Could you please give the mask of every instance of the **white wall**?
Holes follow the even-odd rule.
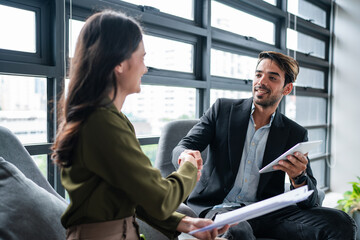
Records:
[[[356,176],[360,176],[360,0],[336,0],[335,7],[335,11],[334,32],[335,36],[334,41],[334,56],[333,81],[332,134],[332,162],[335,166],[331,170],[331,180],[330,185],[331,191],[340,192],[351,189],[351,187],[348,182],[356,180]]]

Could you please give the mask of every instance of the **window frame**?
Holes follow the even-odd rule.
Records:
[[[68,39],[69,35],[69,18],[84,20],[95,11],[106,9],[120,10],[139,19],[144,29],[153,35],[193,44],[194,48],[193,57],[194,73],[188,73],[150,68],[148,73],[142,79],[143,84],[179,87],[188,87],[196,89],[196,116],[200,117],[210,106],[210,89],[216,89],[246,91],[252,91],[252,79],[235,79],[210,75],[210,57],[212,48],[257,58],[258,53],[263,50],[271,50],[294,56],[301,66],[324,72],[325,84],[324,89],[320,89],[296,86],[296,96],[323,97],[327,99],[327,124],[303,126],[308,129],[320,128],[325,130],[327,134],[326,153],[310,161],[317,161],[330,158],[331,117],[331,45],[332,37],[330,24],[332,16],[332,5],[331,0],[305,0],[327,11],[326,29],[299,17],[287,13],[286,8],[287,0],[278,0],[276,7],[261,0],[217,0],[232,7],[275,23],[275,41],[274,45],[212,27],[211,22],[211,0],[194,0],[194,21],[157,11],[153,9],[117,0],[79,0],[75,1],[65,0],[58,1],[44,0],[16,0],[8,1],[0,0],[0,4],[26,9],[36,10],[36,28],[39,45],[35,54],[0,49],[0,73],[47,77],[47,115],[48,143],[24,145],[31,155],[46,154],[51,154],[50,147],[56,134],[57,124],[57,103],[64,86],[64,80],[69,69]],[[286,49],[286,29],[289,22],[293,30],[295,21],[297,31],[316,38],[325,41],[325,59]],[[63,197],[65,193],[60,181],[59,171],[48,156],[48,181]],[[141,145],[155,144],[160,140],[158,136],[138,138]],[[330,170],[328,166],[323,171],[326,180],[324,190],[327,190],[330,183]],[[286,102],[284,98],[280,105],[280,111],[284,114]],[[73,4],[70,12],[70,3]]]

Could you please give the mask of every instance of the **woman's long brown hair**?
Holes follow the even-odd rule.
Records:
[[[117,92],[117,82],[113,71],[115,67],[123,61],[130,58],[132,53],[136,50],[142,39],[142,32],[141,28],[137,22],[131,18],[121,13],[107,10],[93,15],[87,20],[79,35],[76,46],[75,53],[70,66],[70,81],[67,96],[63,93],[60,99],[58,107],[59,125],[55,141],[52,147],[53,152],[51,156],[54,162],[61,167],[67,167],[71,166],[74,149],[76,145],[80,129],[82,124],[91,113],[99,106],[109,104],[115,99]],[[109,103],[103,103],[111,90],[115,91],[114,97]]]

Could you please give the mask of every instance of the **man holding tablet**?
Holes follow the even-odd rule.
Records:
[[[346,214],[338,210],[320,207],[316,185],[316,181],[313,175],[307,155],[299,152],[287,156],[285,160],[281,160],[273,167],[273,171],[260,174],[259,170],[264,167],[296,144],[308,140],[306,129],[286,117],[278,111],[278,106],[283,96],[287,95],[291,92],[299,70],[298,63],[292,58],[281,53],[265,51],[259,54],[253,82],[253,97],[248,99],[218,99],[199,121],[180,142],[173,152],[173,163],[177,169],[179,155],[184,151],[193,150],[203,151],[209,144],[209,152],[202,171],[202,175],[194,190],[188,198],[187,203],[199,216],[213,219],[218,214],[233,210],[280,194],[284,192],[285,172],[291,179],[291,189],[306,185],[315,192],[306,200],[299,203],[259,217],[242,222],[230,228],[222,237],[229,239],[256,239],[256,237],[270,237],[278,239],[354,239],[356,228],[354,221]]]

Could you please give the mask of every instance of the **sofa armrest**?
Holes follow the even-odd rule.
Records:
[[[181,203],[181,204],[176,211],[185,215],[188,216],[196,218],[199,217],[196,214],[190,207],[183,203]]]

